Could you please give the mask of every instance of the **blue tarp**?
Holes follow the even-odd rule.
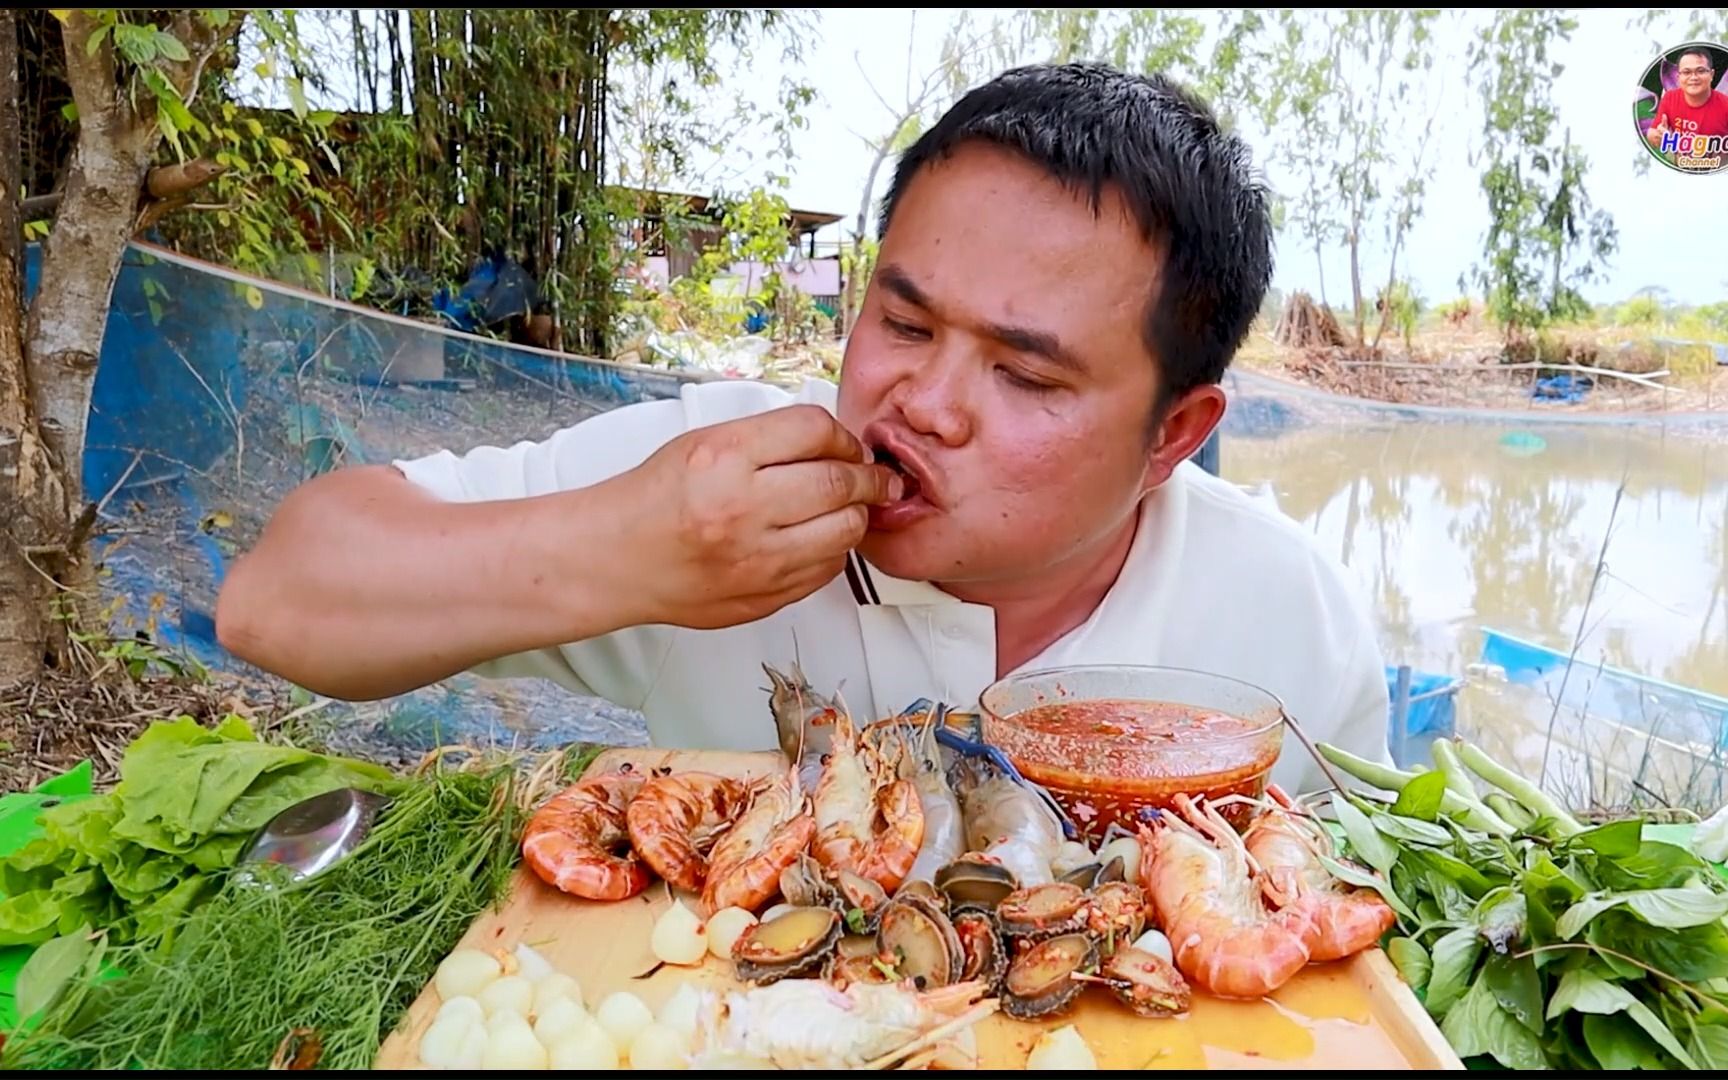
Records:
[[[1568,654],[1500,631],[1485,628],[1481,662],[1502,668],[1509,682],[1540,690],[1547,699],[1560,701],[1565,707],[1638,730],[1655,732],[1669,738],[1689,740],[1728,749],[1728,698],[1601,665],[1580,654],[1567,676]]]
[[[1410,698],[1404,720],[1404,734],[1408,737],[1430,734],[1449,736],[1454,733],[1456,726],[1455,697],[1463,685],[1462,680],[1450,675],[1412,671],[1408,692]],[[1388,665],[1385,669],[1393,720],[1396,721],[1397,710],[1398,668]]]

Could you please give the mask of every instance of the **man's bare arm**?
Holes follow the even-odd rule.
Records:
[[[232,654],[316,692],[348,700],[371,700],[407,692],[500,656],[605,634],[629,623],[634,616],[615,584],[631,576],[609,562],[619,552],[618,515],[607,504],[615,489],[610,484],[533,498],[483,502],[446,502],[420,489],[390,466],[368,466],[334,472],[306,484],[286,497],[252,551],[235,564],[220,594],[216,615],[219,640]]]

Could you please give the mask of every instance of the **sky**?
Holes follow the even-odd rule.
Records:
[[[1634,90],[1656,51],[1647,35],[1627,29],[1628,9],[1572,12],[1580,25],[1548,71],[1561,125],[1589,159],[1585,187],[1594,206],[1613,213],[1620,244],[1601,279],[1580,289],[1592,303],[1618,302],[1649,286],[1663,287],[1673,302],[1700,304],[1728,300],[1728,213],[1728,173],[1687,177],[1655,164],[1639,176],[1633,164],[1641,152],[1630,109]],[[819,234],[819,241],[838,242],[851,229],[873,153],[860,136],[881,137],[894,119],[877,93],[898,104],[907,85],[936,69],[947,30],[963,9],[820,9],[801,63],[789,63],[768,47],[726,75],[723,108],[745,99],[766,115],[784,78],[801,78],[816,90],[807,127],[795,133],[792,161],[773,160],[765,138],[736,138],[725,155],[700,171],[746,185],[762,181],[771,167],[791,177],[783,193],[794,208],[845,214],[846,221]],[[1428,306],[1459,296],[1459,276],[1479,260],[1488,219],[1478,171],[1469,158],[1481,127],[1481,103],[1462,71],[1463,28],[1437,43],[1440,58],[1416,93],[1439,107],[1394,119],[1398,138],[1413,142],[1434,115],[1435,128],[1427,153],[1437,162],[1422,215],[1406,240],[1399,260]],[[1311,246],[1289,227],[1279,233],[1274,285],[1285,292],[1302,289],[1318,296],[1320,272]],[[1241,130],[1272,187],[1288,193],[1296,181],[1272,156],[1272,139],[1249,122]],[[1337,244],[1323,253],[1326,295],[1335,305],[1348,298],[1348,251]],[[1377,231],[1363,240],[1362,265],[1365,293],[1386,279],[1388,242]],[[874,197],[885,191],[891,167],[879,174]],[[987,22],[995,12],[972,8],[972,18]],[[352,71],[352,63],[337,62],[333,72]],[[1211,26],[1214,13],[1195,11]]]
[[[1716,209],[1728,204],[1728,173],[1686,177],[1656,164],[1642,177],[1633,170],[1639,149],[1630,107],[1636,84],[1654,55],[1645,36],[1628,30],[1626,10],[1575,11],[1579,26],[1562,55],[1552,91],[1561,122],[1590,161],[1585,186],[1595,206],[1613,213],[1621,244],[1604,280],[1581,289],[1592,302],[1617,302],[1648,286],[1665,286],[1672,301],[1695,304],[1728,300],[1728,215]],[[955,9],[918,9],[914,28],[914,9],[823,10],[801,74],[819,92],[808,129],[798,132],[787,199],[796,208],[846,213],[849,230],[872,154],[856,133],[877,136],[893,119],[870,86],[872,82],[893,102],[907,79],[909,38],[914,82],[938,65],[941,43]],[[1437,63],[1420,92],[1438,95],[1440,123],[1428,152],[1437,162],[1425,210],[1400,255],[1425,300],[1434,305],[1458,295],[1458,275],[1478,259],[1489,218],[1477,171],[1467,160],[1471,140],[1481,128],[1481,104],[1458,63]],[[1302,288],[1318,295],[1318,273],[1310,245],[1288,229],[1279,236],[1274,285],[1286,291]],[[759,58],[739,89],[765,97],[791,68]],[[1348,291],[1348,257],[1342,246],[1326,253],[1327,294],[1335,305]],[[1387,245],[1376,236],[1363,249],[1364,280],[1384,280]],[[1276,188],[1293,182],[1267,161],[1269,141],[1262,132],[1243,132]],[[1440,47],[1459,56],[1461,43],[1454,40]],[[878,180],[877,197],[886,189],[887,169]],[[822,233],[822,240],[839,237],[837,226]],[[855,54],[871,77],[862,76]]]

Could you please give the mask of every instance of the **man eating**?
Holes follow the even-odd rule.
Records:
[[[393,696],[467,670],[498,677],[535,675],[644,713],[655,746],[770,750],[778,745],[763,689],[763,663],[790,671],[795,653],[810,684],[870,720],[926,697],[970,709],[993,681],[1012,672],[1088,663],[1187,667],[1246,681],[1275,693],[1311,737],[1386,762],[1387,688],[1373,623],[1360,590],[1298,525],[1188,462],[1223,416],[1222,378],[1270,284],[1272,231],[1265,191],[1252,176],[1247,151],[1190,92],[1165,79],[1083,63],[1013,69],[967,94],[902,156],[883,205],[879,261],[846,346],[839,386],[811,379],[796,391],[741,380],[685,386],[679,398],[618,407],[537,441],[340,470],[292,491],[221,590],[217,632],[231,653],[314,691],[350,701]],[[1323,786],[1323,773],[1292,738],[1273,777],[1298,791]]]

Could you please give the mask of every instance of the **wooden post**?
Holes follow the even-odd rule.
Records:
[[[1390,749],[1396,767],[1402,769],[1406,761],[1408,736],[1408,717],[1410,706],[1410,688],[1413,670],[1407,665],[1399,665],[1396,686],[1391,705],[1391,716]]]

